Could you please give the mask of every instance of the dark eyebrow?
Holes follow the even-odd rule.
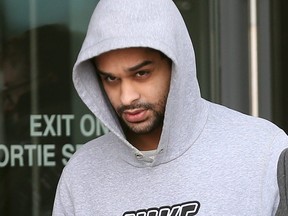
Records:
[[[113,78],[113,74],[106,72],[100,71],[97,67],[97,70],[96,71],[98,75],[103,76],[112,76]]]
[[[153,64],[154,62],[150,60],[146,60],[138,64],[127,69],[128,72],[133,72],[138,70],[143,67],[147,65]],[[101,76],[113,76],[113,74],[108,72],[101,71],[97,66],[98,65],[95,65],[96,69],[96,72]]]
[[[149,60],[146,60],[138,64],[127,69],[129,72],[133,72],[138,70],[143,67],[147,65],[153,64],[153,61]]]

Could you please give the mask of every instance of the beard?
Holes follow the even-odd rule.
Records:
[[[165,111],[166,98],[164,98],[164,99],[155,104],[147,103],[136,103],[129,105],[124,105],[117,108],[116,111],[120,119],[121,123],[124,128],[125,129],[135,133],[136,134],[147,134],[158,128],[163,126],[164,117]],[[149,111],[149,116],[145,121],[137,123],[132,123],[128,122],[122,117],[124,112],[127,110],[132,110],[135,109],[144,109],[148,111]]]

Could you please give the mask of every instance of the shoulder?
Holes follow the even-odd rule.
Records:
[[[283,149],[288,147],[288,138],[285,132],[273,123],[267,120],[261,118],[250,116],[228,108],[221,105],[210,103],[209,108],[209,113],[208,117],[207,126],[208,130],[217,133],[221,139],[225,139],[229,142],[238,145],[244,146],[250,149],[254,148],[265,151],[276,151],[279,155],[279,151]]]
[[[209,120],[220,125],[226,125],[227,127],[234,128],[238,130],[242,128],[242,129],[248,133],[249,131],[252,132],[256,133],[258,132],[262,134],[270,134],[270,135],[274,134],[281,133],[282,129],[281,130],[278,126],[271,122],[265,119],[251,116],[218,104],[210,103],[209,110],[209,115],[208,120]]]

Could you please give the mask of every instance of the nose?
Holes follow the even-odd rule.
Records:
[[[138,100],[140,98],[140,94],[135,86],[130,82],[126,81],[122,81],[121,86],[121,93],[120,98],[122,105],[130,105],[134,102]]]

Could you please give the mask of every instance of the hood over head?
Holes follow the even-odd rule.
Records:
[[[194,52],[190,37],[183,19],[180,13],[172,0],[100,0],[91,18],[86,37],[73,70],[73,79],[75,87],[81,98],[88,107],[103,124],[113,133],[114,133],[126,152],[126,157],[129,162],[129,153],[141,153],[126,140],[117,117],[107,98],[103,92],[100,84],[91,58],[111,50],[133,47],[146,47],[159,50],[172,60],[172,69],[170,89],[167,101],[163,128],[161,137],[157,152],[159,152],[153,163],[155,165],[167,162],[178,157],[188,149],[198,137],[205,123],[207,116],[207,109],[201,98],[198,84],[196,76],[196,69]]]

